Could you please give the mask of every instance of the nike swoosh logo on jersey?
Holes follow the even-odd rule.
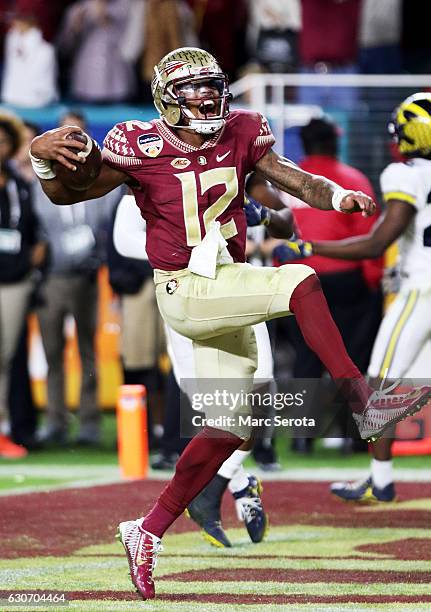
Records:
[[[216,158],[217,162],[221,162],[229,155],[231,151],[229,150],[228,152],[222,155],[218,155],[217,153]]]

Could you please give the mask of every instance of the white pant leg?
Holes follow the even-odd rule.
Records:
[[[195,378],[195,368],[193,348],[193,342],[189,339],[183,336],[165,324],[166,335],[167,339],[167,348],[176,381],[182,390],[186,390],[182,381],[188,381]],[[258,367],[253,377],[261,383],[273,379],[273,360],[269,334],[265,323],[259,323],[253,327],[255,334],[257,344],[258,358]]]
[[[395,378],[404,376],[420,352],[430,335],[431,331],[431,291],[423,292],[417,289],[404,292],[399,294],[389,308],[382,321],[374,345],[368,372],[371,377],[382,377]]]
[[[273,380],[274,371],[274,365],[270,340],[268,330],[265,322],[263,322],[253,326],[257,343],[258,359],[258,365],[254,377],[255,381],[259,381],[259,384]]]
[[[169,325],[165,324],[165,329],[167,341],[167,350],[172,366],[173,372],[177,383],[182,389],[181,380],[195,377],[195,369],[193,349],[193,341],[183,336],[171,328]]]

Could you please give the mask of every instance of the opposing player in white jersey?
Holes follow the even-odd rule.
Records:
[[[381,190],[387,206],[386,213],[370,235],[342,241],[313,243],[299,242],[281,245],[275,249],[280,261],[294,260],[299,250],[302,256],[312,253],[342,259],[360,259],[380,256],[396,240],[399,248],[400,290],[384,317],[375,342],[368,371],[370,378],[391,379],[403,378],[431,335],[431,93],[417,93],[405,99],[395,111],[389,129],[406,161],[390,164],[381,174]],[[331,487],[332,493],[343,500],[362,502],[392,502],[395,498],[391,453],[392,439],[385,436],[372,444],[371,474],[364,480],[352,483],[334,483]]]
[[[220,510],[221,500],[227,486],[235,499],[238,518],[244,522],[251,540],[256,543],[263,540],[267,527],[268,519],[262,505],[261,496],[262,487],[258,478],[245,472],[242,464],[250,454],[251,442],[246,442],[225,461],[214,478],[188,506],[189,516],[201,527],[204,538],[213,545],[219,547],[230,547],[231,545],[221,524]],[[121,255],[138,259],[147,259],[145,244],[146,223],[136,205],[134,195],[124,195],[118,207],[114,223],[113,238],[115,247]],[[176,381],[181,390],[190,397],[193,392],[192,386],[196,376],[192,341],[165,324],[168,351]],[[273,380],[273,359],[268,331],[265,323],[254,325],[257,347],[257,369],[254,376],[258,388]],[[267,181],[256,180],[258,194],[270,206],[283,205]],[[285,209],[285,214],[272,215],[272,219],[278,223],[278,232],[283,226],[289,233],[292,223],[291,212]],[[252,199],[254,207],[254,219],[269,225],[269,219],[264,211],[262,220],[258,203]]]

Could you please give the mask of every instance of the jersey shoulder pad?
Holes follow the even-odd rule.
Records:
[[[247,161],[247,170],[250,171],[254,168],[259,160],[267,153],[274,143],[275,139],[272,133],[268,122],[264,116],[259,113],[255,112],[241,110],[231,113],[226,127],[230,130],[236,142],[237,148],[243,153],[244,157]]]
[[[252,145],[259,146],[271,146],[275,141],[268,120],[259,112],[243,110],[232,111],[229,118],[232,126],[242,135],[250,140]]]
[[[155,129],[153,122],[145,122],[137,120],[130,120],[124,122],[118,123],[109,131],[104,140],[102,153],[103,159],[111,165],[122,168],[142,165],[141,159],[143,156],[138,145],[139,136],[151,130]]]
[[[380,177],[380,185],[384,201],[395,200],[399,200],[416,206],[420,189],[418,183],[418,174],[415,167],[403,162],[396,162],[388,165],[382,173]]]

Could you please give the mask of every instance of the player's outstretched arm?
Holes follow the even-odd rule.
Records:
[[[56,204],[70,204],[100,197],[127,181],[127,175],[102,163],[100,174],[91,186],[85,190],[73,190],[65,186],[55,176],[51,177],[52,173],[48,173],[49,178],[38,178],[46,195]],[[30,145],[30,155],[40,160],[47,161],[49,170],[49,162],[56,161],[72,171],[79,163],[85,163],[83,159],[78,156],[77,152],[86,148],[85,144],[75,141],[73,145],[75,152],[67,145],[66,136],[73,132],[82,132],[81,128],[74,126],[65,126],[44,133],[34,139]]]
[[[256,164],[256,169],[260,172],[275,186],[299,198],[313,207],[325,210],[335,209],[345,213],[361,212],[365,216],[369,216],[375,213],[376,205],[370,197],[359,191],[347,191],[332,181],[321,176],[314,175],[304,171],[291,161],[279,155],[272,150],[262,157]]]
[[[375,258],[382,256],[387,248],[400,237],[416,213],[415,207],[408,203],[397,200],[390,200],[385,214],[375,225],[370,233],[366,235],[338,241],[311,242],[312,252],[315,254],[333,258],[355,260]]]
[[[294,231],[294,222],[291,210],[287,206],[284,209],[275,211],[273,210],[270,211],[270,219],[267,228],[269,235],[274,238],[287,238],[291,237]]]
[[[415,209],[410,203],[391,199],[388,203],[388,208],[385,214],[374,226],[369,234],[338,241],[310,242],[297,239],[289,240],[276,246],[273,251],[273,257],[281,264],[314,255],[319,255],[337,259],[356,260],[377,258],[383,255],[386,249],[401,236],[412,219],[415,213]]]
[[[265,179],[256,173],[252,173],[248,179],[246,185],[246,190],[244,210],[245,210],[248,226],[265,225],[269,235],[275,238],[287,238],[291,236],[294,230],[294,225],[293,216],[290,210],[281,199],[278,191]]]
[[[244,210],[246,217],[248,226],[252,227],[264,225],[269,235],[274,238],[288,238],[293,234],[294,228],[293,216],[288,206],[280,210],[274,210],[265,206],[253,198],[249,195],[245,194],[244,201]]]

